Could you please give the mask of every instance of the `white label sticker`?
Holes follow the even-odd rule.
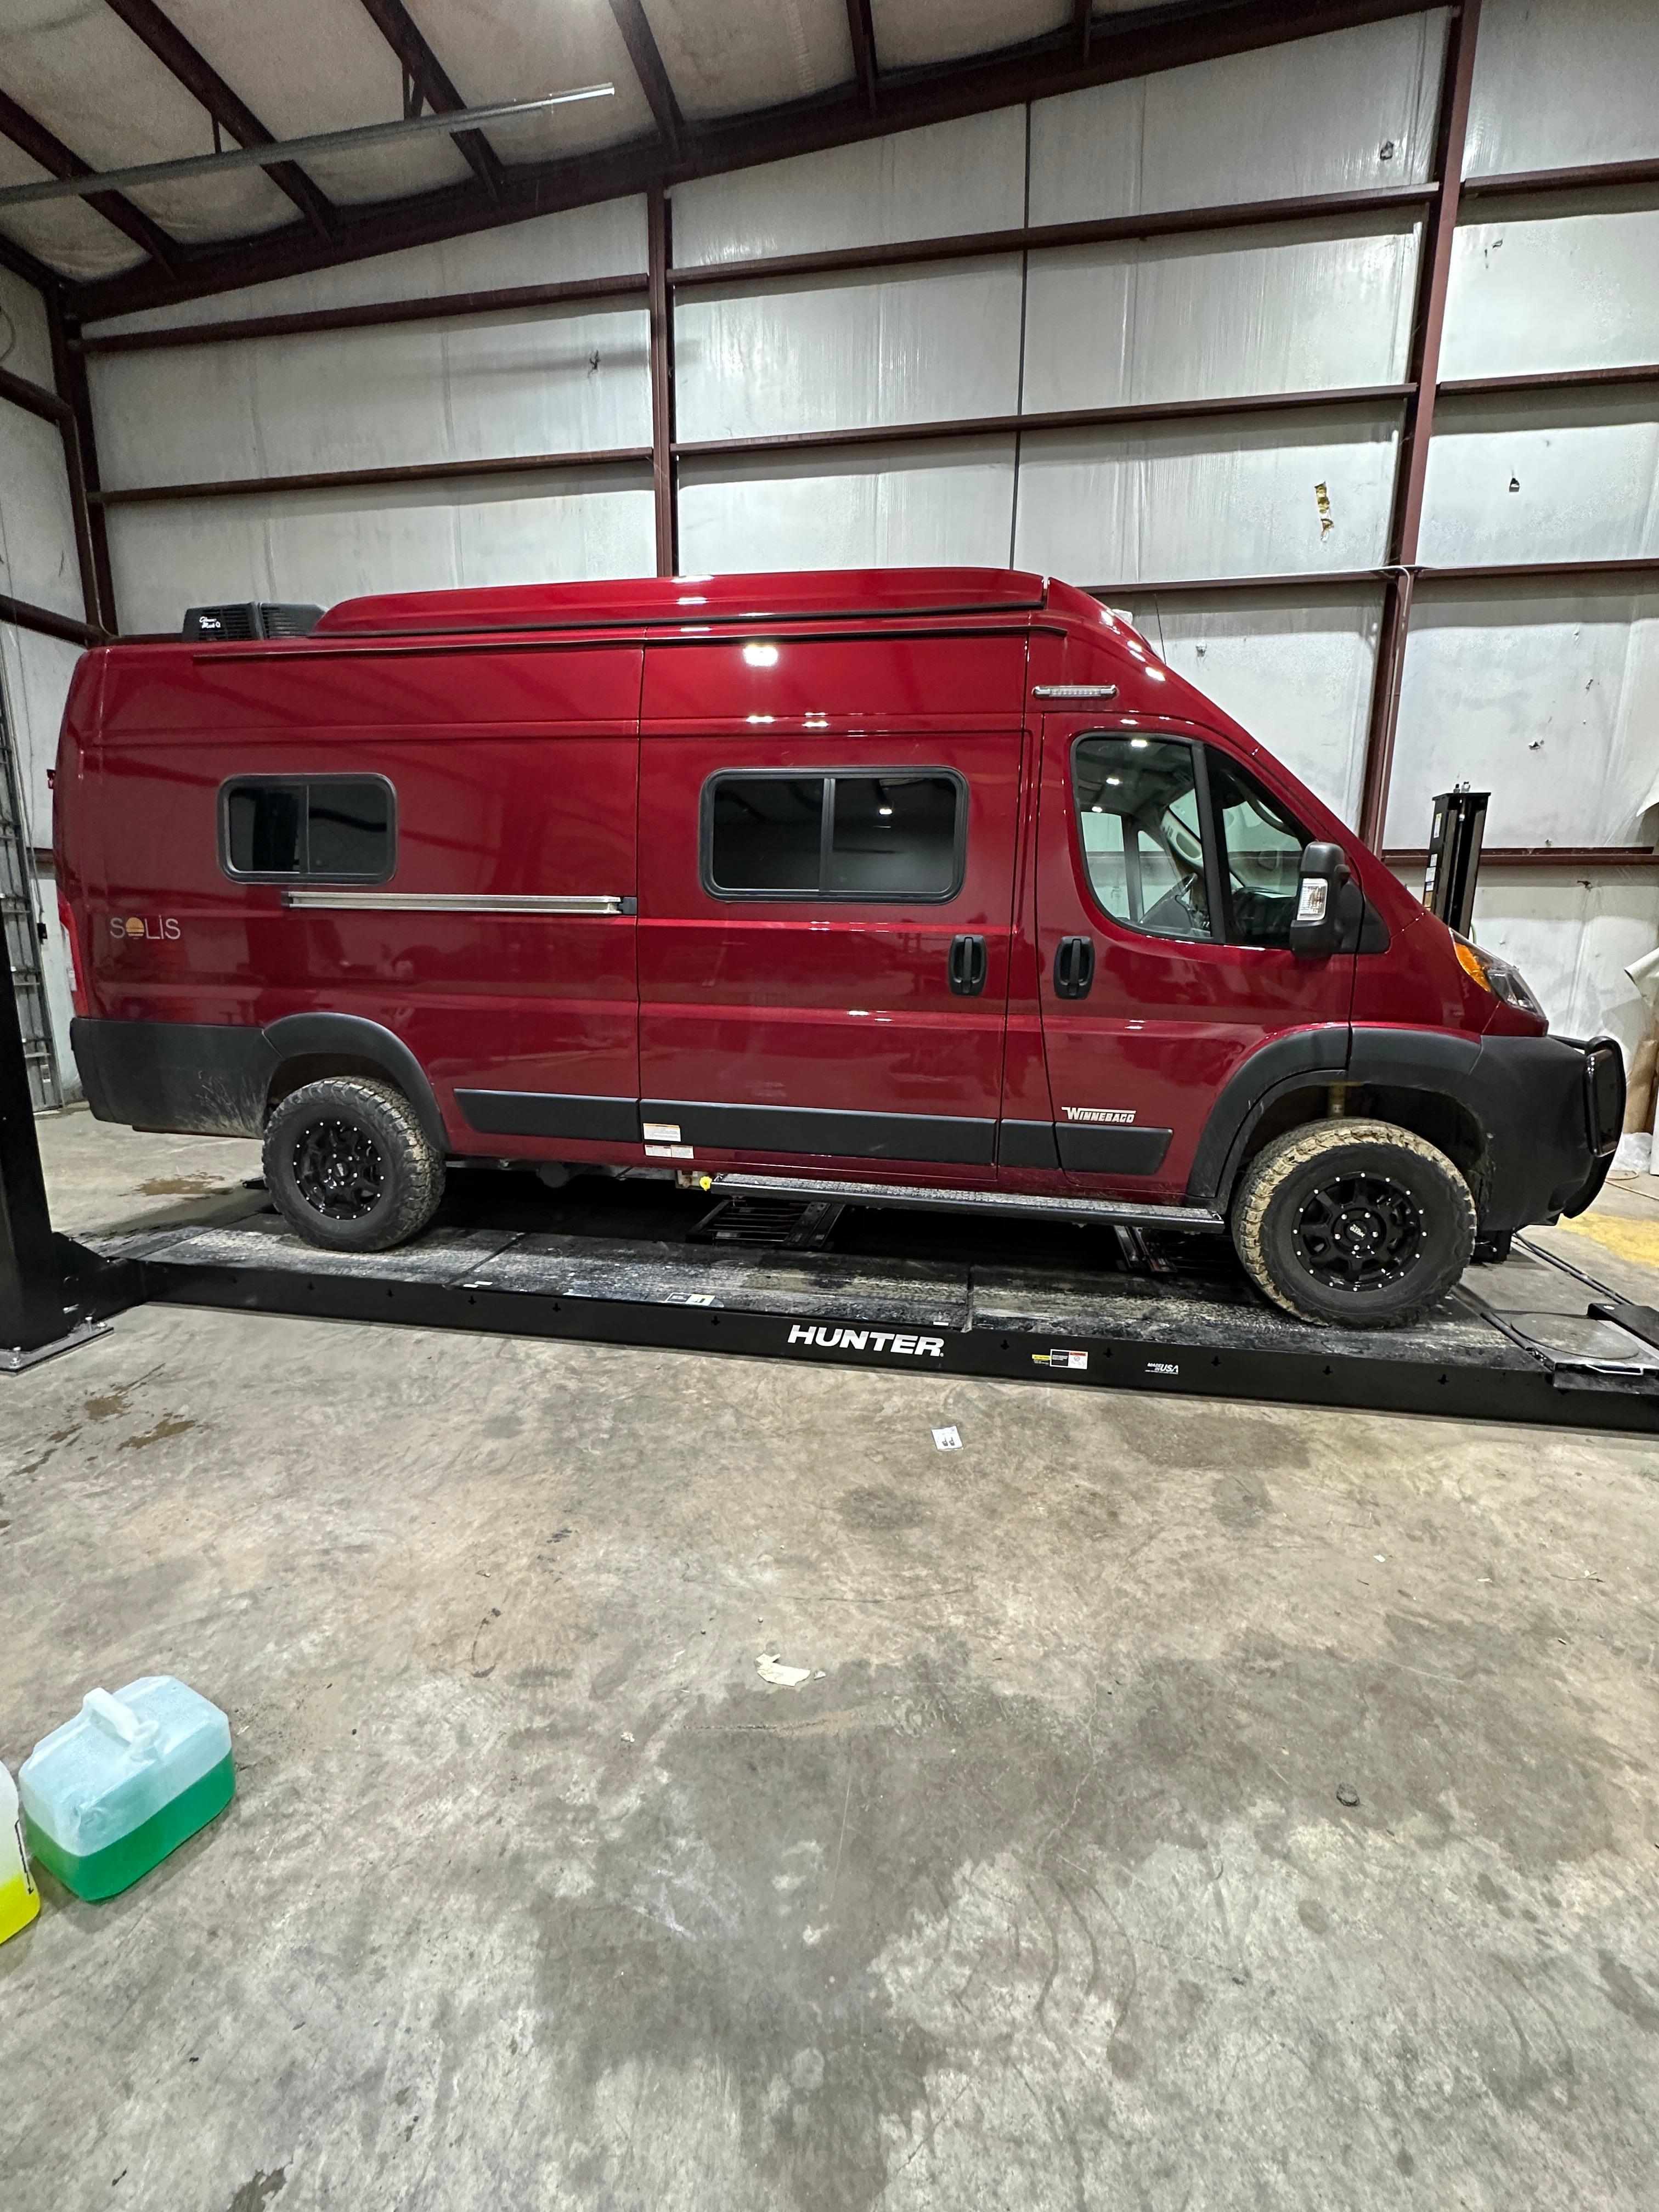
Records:
[[[936,1447],[941,1450],[960,1450],[963,1447],[958,1428],[953,1425],[949,1426],[933,1428],[932,1433]]]
[[[687,1296],[684,1302],[688,1306],[713,1307],[719,1302],[714,1294],[692,1294]]]
[[[1064,1349],[1051,1349],[1048,1358],[1051,1369],[1087,1370],[1090,1357],[1086,1352]]]
[[[693,1148],[689,1146],[672,1144],[658,1144],[647,1142],[644,1148],[647,1158],[662,1158],[690,1159],[693,1158]]]
[[[681,1140],[681,1128],[678,1124],[647,1121],[643,1122],[643,1137],[646,1141],[669,1144],[678,1144]]]

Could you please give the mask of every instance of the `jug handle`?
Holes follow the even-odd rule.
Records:
[[[95,1688],[84,1695],[82,1710],[84,1716],[104,1732],[131,1749],[143,1751],[155,1733],[154,1722],[142,1720],[135,1711],[101,1688]]]

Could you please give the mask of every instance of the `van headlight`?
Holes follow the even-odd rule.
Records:
[[[1459,963],[1468,975],[1492,995],[1544,1022],[1547,1028],[1547,1015],[1520,971],[1513,964],[1476,946],[1454,932],[1454,945]]]

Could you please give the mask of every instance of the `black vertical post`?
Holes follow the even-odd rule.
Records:
[[[72,1316],[66,1316],[64,1272],[55,1250],[34,1121],[33,1103],[9,955],[0,998],[0,1351],[30,1352],[65,1335]]]

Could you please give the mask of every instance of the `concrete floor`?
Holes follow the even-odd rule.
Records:
[[[43,1877],[40,1920],[0,1951],[0,2201],[12,2212],[91,2206],[194,2212],[562,2208],[859,2212],[864,2208],[1638,2208],[1659,2203],[1659,1453],[1653,1442],[148,1309],[92,1347],[0,1384],[0,1747],[12,1764],[93,1685],[174,1671],[229,1711],[240,1778],[231,1811],[123,1899],[83,1906]],[[246,1174],[252,1148],[131,1136],[69,1114],[43,1126],[60,1221],[83,1228],[179,1201],[173,1183]],[[1643,1255],[1571,1234],[1575,1255],[1652,1285]],[[1659,1236],[1659,1197],[1632,1185],[1605,1212]],[[799,1688],[769,1686],[760,1654],[812,1669]]]

